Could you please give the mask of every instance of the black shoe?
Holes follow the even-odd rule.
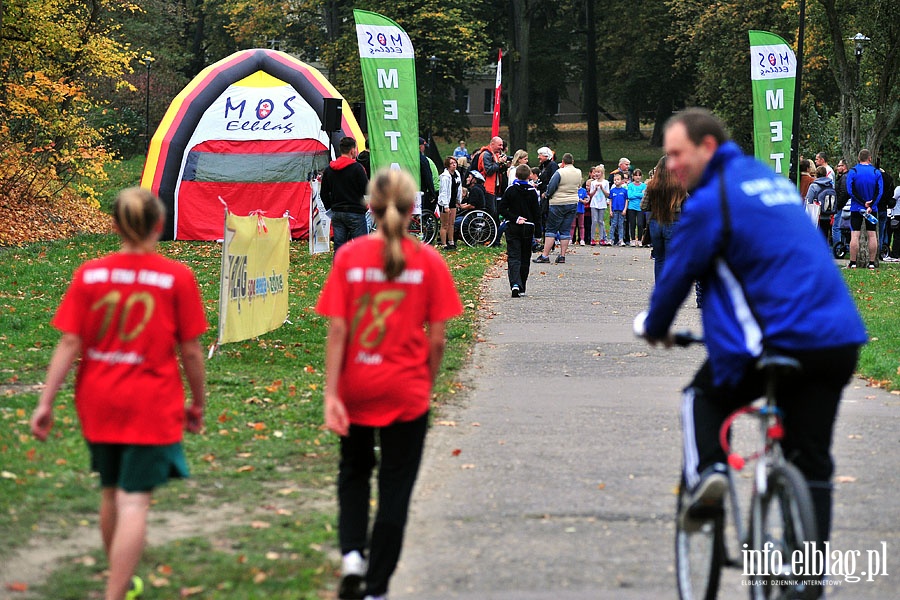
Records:
[[[875,263],[870,261],[868,264],[867,268],[871,270],[874,270],[876,267]]]
[[[534,263],[550,263],[550,258],[542,255],[540,255],[531,261]]]
[[[511,296],[512,298],[516,298],[520,297],[520,289],[518,285],[513,285],[511,289]]]
[[[703,522],[716,514],[722,507],[724,497],[728,491],[729,483],[727,473],[727,467],[723,464],[717,463],[704,471],[698,484],[691,492],[688,502],[682,507],[682,511],[680,516],[683,529],[688,532],[698,531]]]
[[[555,260],[555,263],[558,264],[565,264],[566,260],[565,261],[565,256],[557,256]]]

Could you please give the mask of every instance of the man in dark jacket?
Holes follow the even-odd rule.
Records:
[[[365,216],[366,208],[364,197],[368,183],[364,167],[356,160],[358,153],[356,140],[351,137],[344,137],[339,144],[341,156],[330,162],[329,166],[323,171],[320,192],[324,207],[332,213],[331,217],[334,236],[334,249],[335,255],[340,247],[355,237],[365,236],[367,232]]]
[[[547,194],[549,183],[553,175],[558,170],[559,166],[553,159],[553,152],[546,146],[538,149],[539,164],[540,172],[538,176],[538,189],[540,198],[541,216],[541,224],[540,229],[543,233],[543,226],[546,221],[549,210],[549,198]]]

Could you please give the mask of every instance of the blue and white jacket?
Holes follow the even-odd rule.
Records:
[[[823,242],[824,237],[816,230],[797,198],[796,186],[753,158],[744,155],[734,142],[726,142],[719,147],[685,205],[662,271],[654,289],[645,326],[649,337],[663,339],[695,279],[703,285],[702,321],[714,385],[736,385],[750,363],[766,348],[786,352],[865,344],[868,336],[843,278]]]

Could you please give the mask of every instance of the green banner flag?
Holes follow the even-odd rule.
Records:
[[[407,33],[393,21],[379,14],[361,10],[354,10],[361,69],[365,93],[371,172],[386,167],[402,169],[410,173],[416,182],[420,181],[419,171],[418,116],[414,51]]]
[[[795,98],[796,59],[793,51],[783,38],[769,32],[749,30],[754,127],[754,152],[756,157],[772,167],[776,173],[787,175],[790,162],[791,138],[793,127],[793,109]]]

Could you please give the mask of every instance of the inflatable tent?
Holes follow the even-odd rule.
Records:
[[[238,52],[204,69],[174,99],[152,138],[140,185],[161,197],[168,211],[164,239],[211,240],[223,238],[224,215],[220,196],[233,214],[242,215],[261,209],[268,217],[280,217],[287,211],[293,217],[291,231],[294,238],[308,237],[312,179],[337,155],[341,137],[353,136],[363,148],[363,135],[347,103],[318,70],[284,53],[270,50],[257,49]],[[339,98],[342,106],[340,129],[332,132],[322,131],[325,98]]]

